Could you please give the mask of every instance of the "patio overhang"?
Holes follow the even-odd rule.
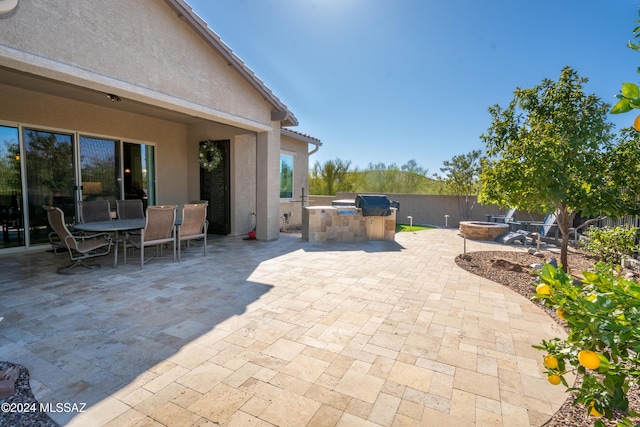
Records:
[[[266,123],[261,123],[155,91],[129,84],[84,70],[41,58],[34,58],[36,63],[26,62],[17,58],[13,59],[8,53],[17,53],[8,48],[0,46],[0,57],[9,58],[0,69],[0,84],[55,96],[85,103],[188,125],[210,122],[216,122],[256,132],[268,131],[271,127]],[[116,95],[120,102],[114,102],[105,95]]]

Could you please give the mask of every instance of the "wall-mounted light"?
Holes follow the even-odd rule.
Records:
[[[120,102],[121,100],[121,98],[119,96],[112,94],[107,93],[106,96],[106,98],[113,102]]]
[[[15,157],[16,161],[19,161],[20,159],[20,155],[16,155]]]
[[[126,168],[124,172],[127,173],[131,173],[131,170],[128,168]]]

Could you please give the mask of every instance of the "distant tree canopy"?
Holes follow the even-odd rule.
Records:
[[[310,194],[319,195],[334,195],[338,191],[351,191],[351,184],[348,174],[351,162],[338,159],[330,160],[321,165],[317,160],[311,169],[309,178]]]
[[[470,199],[469,196],[477,196],[480,190],[480,176],[485,160],[481,150],[474,150],[466,154],[453,156],[451,160],[445,160],[441,169],[443,175],[437,177],[451,193],[458,196],[464,196],[464,204],[459,200],[460,215],[465,219],[469,218],[475,205],[476,199]]]
[[[411,160],[399,167],[395,163],[388,165],[381,162],[376,164],[370,163],[367,168],[361,170],[357,168],[350,170],[351,162],[337,158],[334,160],[330,160],[321,165],[317,160],[309,172],[310,194],[323,195],[334,195],[338,192],[394,193],[406,193],[429,194],[438,192],[439,185],[436,180],[427,177],[428,170],[418,165],[415,159]]]
[[[474,150],[469,153],[455,156],[450,160],[445,160],[441,169],[443,175],[440,179],[447,185],[453,194],[466,196],[473,195],[477,195],[480,189],[480,174],[484,158],[481,150]]]

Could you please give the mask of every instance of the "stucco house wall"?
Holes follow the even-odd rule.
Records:
[[[53,78],[64,70],[55,68],[56,63],[62,68],[73,67],[76,71],[76,79],[88,78],[94,86],[107,85],[120,89],[119,95],[128,99],[144,101],[151,96],[160,97],[168,95],[191,103],[207,105],[210,109],[255,121],[256,130],[269,128],[270,110],[257,93],[237,73],[229,72],[229,65],[223,58],[211,54],[211,49],[165,2],[153,0],[111,0],[107,1],[89,0],[79,2],[71,0],[21,1],[16,15],[2,21],[0,36],[3,45],[12,48],[16,62],[21,60],[20,53],[25,51],[42,59],[42,63],[33,65],[46,66]],[[89,76],[85,72],[94,72],[110,81],[95,81],[97,76]]]
[[[290,199],[280,199],[280,220],[281,228],[297,227],[302,225],[302,217],[303,193],[307,202],[308,190],[308,166],[309,162],[308,147],[308,143],[295,137],[290,134],[283,134],[281,140],[281,152],[293,156],[294,161],[293,182],[293,197]],[[285,214],[287,222],[285,224]]]
[[[206,139],[230,141],[230,160],[231,234],[240,236],[255,227],[260,240],[272,240],[278,237],[281,212],[279,193],[279,158],[281,150],[281,127],[297,126],[297,120],[289,110],[182,0],[87,0],[79,2],[72,0],[21,0],[16,12],[0,18],[0,124],[79,133],[153,145],[156,149],[157,173],[157,203],[183,203],[200,198],[199,142]],[[284,144],[296,150],[296,191],[306,185],[308,165],[308,141],[290,141],[285,138]],[[116,94],[121,101],[112,103],[104,94]]]

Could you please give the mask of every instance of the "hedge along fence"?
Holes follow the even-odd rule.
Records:
[[[506,209],[502,209],[495,205],[482,205],[477,202],[477,196],[466,196],[444,195],[398,194],[386,194],[390,200],[400,202],[400,209],[397,216],[397,223],[409,223],[408,215],[412,217],[414,224],[429,225],[440,227],[447,227],[457,228],[460,221],[470,220],[475,221],[486,221],[488,216],[498,216],[506,214]],[[332,201],[344,199],[354,200],[357,194],[371,194],[369,193],[338,193],[334,196],[309,196],[309,206],[330,206]],[[521,220],[542,220],[544,216],[516,210],[515,218]],[[470,214],[466,214],[470,209]],[[445,219],[445,215],[450,216]]]

